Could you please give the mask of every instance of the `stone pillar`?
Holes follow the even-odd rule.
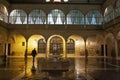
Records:
[[[28,49],[28,39],[26,39],[26,44],[25,55],[24,54],[25,58],[26,59],[27,59]]]
[[[50,43],[48,39],[47,40],[46,44],[47,42],[46,47],[46,52],[45,57],[48,58],[50,53],[50,49],[49,51],[50,47]]]
[[[48,44],[47,46],[47,39],[46,42],[46,52],[45,50],[46,54],[45,52],[45,58],[47,58],[47,55],[48,51],[47,53],[48,49],[47,51],[48,46],[47,48]]]
[[[104,63],[103,63],[105,70],[106,68],[106,43],[104,39],[103,49],[104,47],[104,53],[103,51],[104,54],[103,59]]]
[[[86,44],[87,38],[86,36],[85,41],[85,61],[86,65],[88,61],[88,52]]]
[[[103,46],[104,44],[104,59],[106,56],[106,45],[105,40]]]
[[[64,46],[65,50],[64,52],[65,54],[65,58],[67,58],[67,49],[66,51],[67,47],[66,49],[67,45],[66,47],[67,41],[67,39],[65,39],[65,48]]]

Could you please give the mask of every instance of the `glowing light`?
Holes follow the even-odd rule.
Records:
[[[46,2],[50,2],[50,0],[46,0]]]
[[[64,0],[64,2],[68,2],[68,0]]]
[[[35,49],[37,46],[37,40],[33,40],[33,43],[32,44]]]
[[[61,0],[54,0],[54,2],[61,2]]]
[[[80,45],[80,41],[78,40],[76,40],[76,46]]]
[[[80,69],[77,69],[76,72],[76,74],[80,74]]]

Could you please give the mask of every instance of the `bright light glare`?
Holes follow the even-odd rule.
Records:
[[[64,0],[64,2],[68,2],[68,0]]]
[[[76,46],[80,45],[80,41],[78,40],[76,40]]]
[[[50,2],[50,0],[46,0],[46,2]]]
[[[54,2],[61,2],[61,0],[54,0]]]
[[[32,44],[32,45],[35,49],[37,46],[37,41],[35,39]]]

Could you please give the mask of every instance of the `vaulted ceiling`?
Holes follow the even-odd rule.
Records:
[[[61,3],[83,3],[92,4],[90,3],[94,4],[98,3],[96,4],[101,4],[105,2],[107,0],[68,0],[68,2],[64,2],[64,0],[61,0],[60,4]],[[46,0],[7,0],[8,2],[12,4],[13,2],[13,4],[16,3],[22,3],[20,4],[25,3],[47,3]],[[55,0],[50,0],[50,3],[53,3],[54,1]]]

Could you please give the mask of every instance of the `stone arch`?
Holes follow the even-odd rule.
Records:
[[[96,36],[91,36],[87,38],[86,43],[86,47],[88,51],[88,56],[96,56]]]
[[[109,57],[116,56],[115,49],[115,38],[113,34],[112,33],[108,33],[107,35],[106,33],[105,39],[106,49],[107,53],[106,51],[106,56]],[[113,52],[114,52],[114,53],[113,54]]]
[[[25,37],[21,34],[16,32],[12,33],[11,33],[8,38],[8,46],[10,49],[10,51],[8,51],[8,55],[15,56],[24,56],[26,47],[26,41]]]
[[[31,54],[31,52],[35,47],[37,51],[38,53],[38,42],[40,39],[44,39],[45,42],[46,40],[45,39],[42,35],[38,34],[35,34],[31,35],[28,39],[28,54]],[[40,55],[40,56],[44,56],[42,55]],[[38,55],[38,56],[39,56],[39,55]]]
[[[66,42],[63,36],[55,34],[56,35],[52,35],[48,38],[47,43],[47,57],[51,56],[50,55],[50,40],[55,37],[59,37],[62,41],[63,53],[60,54],[64,56],[62,57],[66,57],[66,48],[65,50],[66,43],[65,45]]]
[[[88,51],[88,55],[91,56],[101,56],[102,52],[101,54],[102,50],[101,52],[101,45],[104,45],[104,39],[102,35],[97,34],[93,36],[89,36],[86,41],[86,47]],[[103,52],[103,54],[104,54],[104,53]]]
[[[67,56],[84,56],[85,54],[84,55],[85,47],[85,43],[83,37],[78,35],[71,35],[67,38],[69,39],[73,39],[75,42],[75,54],[71,55],[70,54]]]
[[[96,37],[96,54],[99,56],[104,56],[104,37],[101,35],[97,34]]]

